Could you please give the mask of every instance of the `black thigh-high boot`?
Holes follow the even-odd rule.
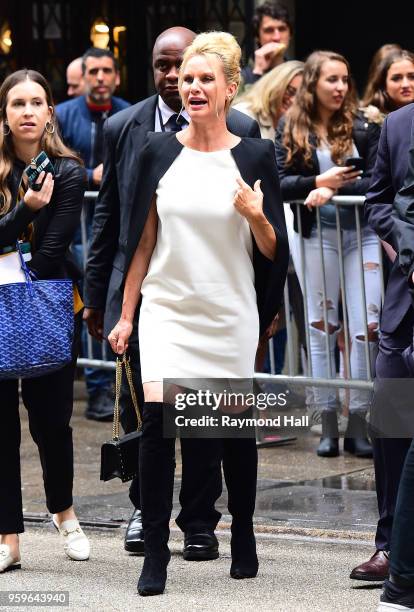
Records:
[[[140,462],[139,469],[141,504],[142,520],[144,532],[145,556],[143,568],[138,583],[138,593],[143,596],[160,594],[164,592],[167,575],[167,567],[171,555],[168,547],[169,533],[169,524],[172,508],[175,460],[175,438],[163,438],[163,403],[157,402],[146,402],[143,408],[143,415],[142,436],[140,442]]]
[[[258,563],[255,538],[253,528],[253,518],[255,506],[257,478],[257,466],[258,462],[256,442],[255,438],[231,438],[223,440],[223,468],[228,494],[228,508],[232,517],[231,536],[231,548],[232,560],[230,572],[231,577],[236,579],[253,578],[257,575]]]

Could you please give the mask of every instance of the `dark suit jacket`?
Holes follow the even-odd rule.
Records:
[[[154,120],[158,96],[154,95],[109,118],[104,127],[104,172],[98,200],[95,209],[93,225],[93,237],[88,258],[84,296],[85,306],[105,310],[105,335],[109,333],[120,317],[122,303],[122,291],[121,284],[124,270],[125,250],[133,201],[131,195],[134,191],[137,179],[140,172],[140,154],[148,132],[153,132],[155,125]],[[237,110],[231,109],[228,115],[227,122],[230,131],[239,136],[249,136],[261,138],[258,123]]]
[[[230,150],[242,177],[252,187],[257,178],[261,180],[261,186],[264,196],[263,210],[268,220],[273,226],[277,239],[276,255],[274,261],[269,260],[259,250],[253,236],[253,262],[260,326],[260,334],[263,334],[277,313],[281,302],[286,277],[289,253],[283,206],[280,190],[273,143],[269,141],[252,138],[242,138],[239,144]],[[125,260],[124,281],[130,264],[139,242],[158,183],[183,149],[183,145],[179,142],[174,133],[149,133],[140,159],[141,173],[136,188],[135,193],[131,195],[133,202]]]
[[[396,221],[394,205],[394,199],[398,191],[403,185],[407,172],[411,127],[414,116],[414,104],[410,104],[388,115],[383,125],[380,138],[376,163],[373,171],[371,184],[367,195],[365,207],[365,215],[369,224],[376,232],[381,239],[392,245],[395,251],[399,252],[399,241],[400,229]],[[400,269],[399,262],[397,257],[392,267],[387,285],[381,320],[381,330],[390,334],[397,328],[411,305],[411,301],[406,278]]]
[[[407,277],[410,289],[413,290],[412,276],[414,269],[414,118],[412,124],[410,145],[408,157],[408,168],[404,183],[394,199],[394,205],[393,218],[397,228],[398,234],[397,238],[398,242],[398,246],[399,264],[402,271]]]
[[[283,133],[285,122],[283,118],[279,123],[275,141],[277,162],[282,193],[285,201],[305,199],[311,190],[316,188],[315,179],[320,173],[316,149],[316,138],[311,136],[310,141],[314,147],[310,166],[306,165],[302,158],[295,159],[292,164],[286,165],[287,150],[283,143]],[[361,179],[339,190],[337,195],[365,195],[370,183],[371,175],[375,162],[380,129],[377,124],[366,122],[362,117],[357,116],[354,121],[352,136],[359,153],[365,159],[365,169]],[[300,209],[302,223],[303,235],[306,239],[310,235],[312,228],[316,221],[316,213],[314,208],[310,211],[303,205]],[[298,232],[297,217],[297,206],[292,206],[294,217],[294,229]]]

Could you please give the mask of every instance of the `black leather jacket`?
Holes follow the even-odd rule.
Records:
[[[9,179],[9,185],[12,195],[12,204],[8,212],[0,217],[0,248],[14,244],[26,231],[29,225],[32,224],[32,260],[27,264],[39,279],[68,278],[75,280],[79,279],[81,275],[69,252],[69,247],[79,224],[84,192],[86,187],[86,173],[84,167],[74,160],[69,158],[60,158],[52,161],[55,168],[55,181],[51,202],[37,212],[31,211],[22,199],[17,203],[18,192],[24,165],[20,160],[16,160]]]
[[[315,147],[310,165],[305,165],[303,158],[295,159],[292,164],[286,165],[287,150],[283,143],[283,133],[285,122],[283,117],[279,123],[275,139],[276,153],[282,196],[285,201],[306,199],[310,191],[316,188],[315,180],[320,171]],[[369,123],[359,115],[354,118],[353,132],[352,136],[360,156],[365,159],[365,170],[360,180],[338,190],[338,195],[365,195],[369,188],[372,172],[375,162],[380,132],[380,127],[374,123]],[[310,211],[304,205],[300,209],[304,238],[309,237],[313,226],[316,221],[316,214],[314,209]],[[292,206],[294,217],[294,228],[297,232],[297,213],[296,206]],[[310,143],[316,146],[316,139],[311,134]]]

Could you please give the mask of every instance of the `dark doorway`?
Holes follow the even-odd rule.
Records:
[[[391,3],[385,4],[385,9],[376,1],[350,0],[346,2],[328,2],[324,0],[314,0],[310,1],[296,0],[296,59],[303,59],[311,52],[316,49],[327,49],[339,52],[349,60],[359,91],[363,88],[370,61],[375,51],[382,45],[386,43],[399,43],[403,48],[414,49],[414,40],[412,10],[410,3],[403,0],[395,0]]]

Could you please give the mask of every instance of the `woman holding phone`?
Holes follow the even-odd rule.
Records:
[[[35,71],[24,69],[9,75],[0,87],[0,251],[6,252],[22,238],[31,243],[31,259],[28,263],[29,270],[39,279],[79,278],[79,272],[69,256],[68,249],[79,222],[86,181],[85,172],[78,157],[64,145],[57,131],[50,86],[42,75]],[[74,560],[86,560],[89,556],[89,542],[79,525],[73,507],[72,491],[73,483],[73,447],[70,423],[73,406],[73,386],[83,303],[74,287],[75,330],[72,362],[50,374],[21,380],[22,401],[28,413],[30,434],[38,447],[42,468],[48,510],[53,514],[53,524],[62,536],[65,553]],[[0,380],[1,416],[0,476],[0,573],[20,568],[19,534],[24,531],[20,469],[20,455],[19,380]],[[54,166],[54,175],[42,172],[37,181],[39,190],[30,189],[24,170],[43,149]]]
[[[330,373],[335,376],[335,349],[337,336],[340,329],[338,313],[340,288],[339,281],[339,259],[335,205],[330,201],[334,195],[364,195],[368,187],[372,169],[374,165],[379,134],[379,127],[364,120],[357,114],[356,101],[348,63],[342,55],[328,51],[316,51],[310,55],[305,63],[302,84],[290,109],[281,121],[276,137],[276,150],[283,200],[305,199],[305,205],[299,209],[304,241],[305,261],[304,277],[307,284],[307,304],[310,326],[310,355],[314,378],[328,378]],[[340,211],[343,248],[346,298],[351,345],[350,365],[352,378],[366,379],[365,331],[363,322],[362,293],[358,273],[359,260],[354,207],[343,207]],[[373,231],[363,225],[362,242],[364,274],[367,303],[368,339],[372,364],[377,345],[380,304],[380,280],[378,242]],[[372,450],[366,436],[364,416],[368,407],[369,396],[365,391],[350,390],[350,415],[344,445],[344,449],[361,457],[372,456]],[[313,390],[315,407],[322,410],[322,437],[317,452],[318,456],[331,457],[339,454],[335,390],[316,388]],[[324,261],[322,265],[316,221],[316,208],[320,208]],[[297,205],[293,209],[294,217],[295,241],[299,243]],[[323,268],[326,280],[326,304],[323,303]],[[298,276],[302,280],[301,264],[296,260]],[[328,330],[324,322],[325,305],[328,317]],[[326,333],[329,337],[329,356],[326,351]]]

